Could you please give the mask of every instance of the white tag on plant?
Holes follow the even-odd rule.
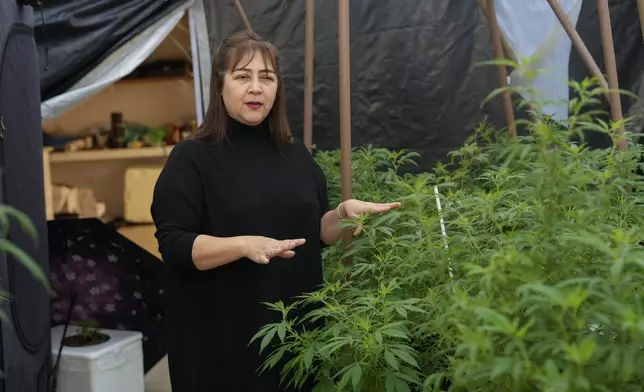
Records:
[[[437,210],[440,217],[440,222],[441,234],[445,250],[448,251],[448,247],[446,231],[444,221],[442,214],[442,210],[439,191],[437,185],[435,185],[434,190],[436,201]],[[448,264],[448,271],[450,278],[453,278],[453,271],[451,267],[451,260]]]

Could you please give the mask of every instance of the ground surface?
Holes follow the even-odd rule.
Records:
[[[170,381],[168,372],[168,368],[167,357],[164,357],[157,365],[146,374],[145,379],[145,392],[171,392]]]

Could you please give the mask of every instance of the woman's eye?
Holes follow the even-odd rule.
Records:
[[[270,76],[265,76],[264,75],[263,80],[268,81],[272,81],[270,82],[274,81],[274,78]]]
[[[248,75],[240,75],[235,78],[238,80],[245,80],[249,79]]]

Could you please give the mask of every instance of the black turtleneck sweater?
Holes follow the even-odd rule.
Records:
[[[268,309],[262,302],[290,302],[293,297],[315,290],[322,281],[320,219],[329,208],[324,175],[303,144],[296,142],[280,151],[271,139],[266,124],[250,127],[233,121],[228,141],[217,143],[189,140],[182,141],[172,151],[155,187],[151,211],[156,226],[160,252],[168,269],[167,296],[167,317],[168,355],[173,392],[271,392],[287,390],[279,385],[279,372],[258,373],[265,357],[259,355],[259,341],[249,346],[250,340],[263,325],[280,321],[281,315]],[[296,250],[296,256],[291,259],[274,258],[268,265],[257,264],[245,258],[208,271],[198,271],[191,258],[193,241],[200,233],[220,237],[255,235],[280,239],[307,238],[307,243]]]

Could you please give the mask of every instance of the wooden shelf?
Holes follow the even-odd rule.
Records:
[[[134,148],[112,149],[82,151],[66,152],[51,152],[50,157],[50,163],[79,162],[98,161],[121,160],[156,158],[166,158],[174,146],[163,146],[161,147],[148,147]]]
[[[177,75],[178,76],[172,75],[174,76],[161,76],[139,77],[133,77],[120,79],[116,84],[136,84],[166,82],[174,82],[172,81],[181,82],[188,82],[193,83],[193,79],[191,75],[185,75],[181,76]]]

